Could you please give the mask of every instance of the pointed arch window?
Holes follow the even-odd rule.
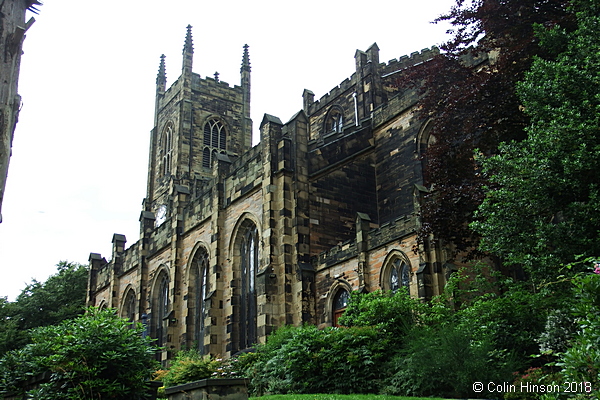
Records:
[[[418,135],[417,148],[417,153],[420,158],[421,162],[421,170],[423,182],[424,185],[428,185],[430,180],[428,176],[428,166],[429,160],[428,155],[428,151],[432,149],[430,148],[435,145],[437,141],[436,137],[432,134],[432,130],[434,122],[430,120],[425,123],[421,129]]]
[[[341,133],[343,130],[343,114],[342,110],[338,105],[329,111],[326,118],[325,123],[325,133]]]
[[[158,278],[155,285],[153,298],[152,311],[153,316],[152,320],[153,336],[156,340],[156,345],[159,347],[164,346],[167,342],[167,333],[169,308],[170,304],[169,299],[169,279],[167,273],[163,271]]]
[[[206,123],[204,127],[204,145],[216,148],[222,149],[226,149],[226,130],[224,125],[221,121],[217,119],[211,118]]]
[[[386,268],[384,268],[383,274],[384,280],[382,283],[383,289],[395,293],[402,288],[406,288],[408,290],[410,283],[410,265],[403,257],[395,256],[388,264]]]
[[[189,281],[190,287],[190,292],[188,295],[188,303],[190,322],[189,328],[190,332],[190,338],[193,338],[193,343],[189,343],[190,347],[195,345],[202,354],[204,352],[205,321],[207,316],[206,301],[208,290],[209,255],[204,247],[200,247],[194,256],[191,266],[190,277]]]
[[[257,342],[257,306],[256,281],[256,275],[259,263],[259,255],[258,234],[256,225],[252,224],[248,226],[243,234],[240,250],[241,276],[241,298],[240,321],[240,349],[249,348]]]
[[[338,327],[340,326],[338,321],[345,311],[347,307],[350,295],[348,291],[344,288],[340,288],[337,292],[334,298],[333,303],[333,326]]]
[[[173,134],[173,124],[168,124],[165,129],[163,133],[162,144],[163,142],[163,175],[167,175],[171,173],[172,166]]]
[[[203,152],[203,158],[202,162],[204,167],[210,167],[212,161],[213,161],[216,154],[216,149],[226,150],[227,147],[226,142],[227,138],[225,125],[220,120],[212,118],[205,122],[203,139],[205,148]],[[212,148],[212,152],[208,147]]]
[[[126,294],[125,299],[123,303],[122,313],[122,317],[128,320],[131,324],[132,329],[135,326],[134,321],[135,323],[136,309],[136,298],[135,293],[133,289],[129,289]]]

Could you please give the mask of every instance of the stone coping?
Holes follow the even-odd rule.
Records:
[[[242,378],[212,378],[204,379],[184,384],[165,388],[165,394],[167,395],[182,392],[187,392],[195,389],[207,387],[224,386],[247,386],[249,380]]]

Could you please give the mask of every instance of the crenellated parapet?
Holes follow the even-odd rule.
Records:
[[[303,108],[311,120],[310,139],[319,140],[324,136],[333,133],[344,133],[362,124],[364,120],[372,117],[374,111],[387,104],[397,91],[396,83],[397,75],[408,68],[422,64],[439,54],[439,49],[434,47],[421,50],[384,63],[379,62],[379,49],[375,43],[366,51],[357,50],[355,55],[356,65],[356,72],[315,101],[315,94],[306,88],[303,94]],[[343,126],[340,130],[332,127],[328,120],[334,108],[343,114]]]
[[[381,69],[382,77],[386,78],[393,74],[400,72],[406,69],[423,63],[432,59],[436,56],[440,54],[439,48],[432,46],[434,47],[422,49],[421,51],[414,52],[409,55],[404,55],[396,59],[389,60],[386,64],[382,64]]]

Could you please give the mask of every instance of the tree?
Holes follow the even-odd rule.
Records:
[[[534,24],[551,25],[568,20],[565,0],[459,0],[448,14],[440,16],[436,21],[450,21],[454,27],[453,39],[442,46],[443,53],[413,71],[406,81],[420,83],[422,96],[418,106],[418,117],[431,120],[431,135],[435,138],[424,155],[426,161],[425,180],[431,191],[425,197],[421,209],[423,224],[421,239],[433,234],[437,238],[453,243],[457,252],[476,249],[478,238],[467,225],[473,221],[473,214],[484,198],[484,187],[488,182],[473,154],[476,148],[484,155],[496,154],[500,141],[521,140],[525,137],[524,127],[528,125],[528,115],[519,110],[520,102],[515,93],[516,84],[530,67],[533,55],[543,53],[533,30]]]
[[[552,57],[536,57],[530,70],[518,86],[518,93],[526,113],[532,120],[526,129],[527,137],[523,142],[512,141],[502,146],[499,154],[483,161],[483,171],[490,176],[491,185],[477,214],[478,220],[471,225],[482,237],[481,248],[502,257],[505,263],[524,265],[532,275],[540,280],[556,279],[561,265],[574,262],[578,257],[600,254],[600,156],[600,46],[597,39],[600,34],[600,4],[589,0],[573,0],[571,9],[576,16],[577,30],[571,31],[560,25],[549,28],[538,24],[537,29],[542,45]]]
[[[33,398],[41,400],[55,400],[62,399],[75,400],[108,398],[113,399],[124,399],[140,398],[146,393],[146,381],[150,379],[157,363],[154,359],[155,349],[151,344],[152,339],[142,336],[143,329],[140,324],[134,326],[128,321],[116,315],[115,310],[102,310],[90,308],[85,315],[51,326],[35,328],[32,332],[32,343],[23,348],[9,352],[0,361],[0,383],[2,391],[16,391],[24,394],[24,383],[32,376],[45,372],[51,372],[50,380],[28,394]]]
[[[0,356],[9,350],[21,347],[29,342],[28,330],[35,327],[52,325],[80,315],[84,312],[88,269],[83,265],[62,260],[57,266],[57,273],[51,276],[43,283],[33,280],[21,293],[14,302],[10,302],[5,298],[0,298]]]

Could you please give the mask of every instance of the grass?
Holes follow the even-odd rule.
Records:
[[[292,394],[288,395],[273,395],[258,397],[250,397],[250,400],[445,400],[441,398],[407,397],[394,396],[376,395],[361,395],[357,394],[353,395],[320,394],[307,394],[297,395]]]

